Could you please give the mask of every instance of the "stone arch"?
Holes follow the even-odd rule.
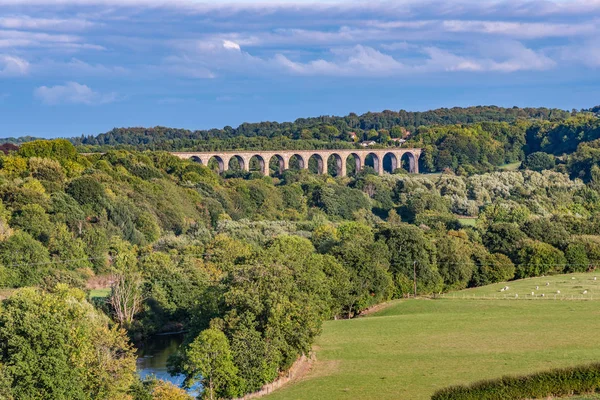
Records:
[[[263,175],[267,175],[266,170],[265,159],[260,154],[256,154],[256,155],[251,156],[248,163],[248,167],[249,171],[257,171],[261,173]]]
[[[418,173],[418,157],[413,153],[409,151],[408,152],[404,152],[401,157],[401,164],[402,168],[406,169],[409,173]]]
[[[201,158],[197,156],[192,156],[188,159],[196,163],[198,163],[202,165],[204,164]]]
[[[234,155],[229,158],[228,163],[228,170],[238,170],[242,171],[246,170],[246,163],[243,157],[242,157],[238,155]]]
[[[308,167],[307,163],[302,155],[296,153],[296,154],[291,155],[288,162],[288,168],[291,169],[300,170],[305,169]]]
[[[389,152],[384,154],[382,161],[382,167],[384,172],[394,173],[393,172],[398,168],[398,157],[393,153]]]
[[[377,173],[381,175],[382,174],[381,163],[381,159],[376,153],[372,152],[370,153],[369,153],[365,156],[364,165],[372,167]]]
[[[346,167],[347,171],[351,171],[352,173],[357,174],[361,170],[363,165],[363,161],[358,153],[353,153],[349,154],[346,158]]]
[[[271,169],[275,170],[280,176],[285,171],[286,165],[284,158],[280,155],[279,154],[275,154],[270,157],[269,162],[269,172]]]
[[[320,154],[316,153],[314,153],[309,157],[308,161],[308,165],[310,170],[317,173],[318,174],[323,174],[327,172],[326,169],[326,162]]]
[[[223,173],[225,170],[226,165],[225,165],[223,158],[218,155],[213,155],[208,159],[207,166],[212,169],[214,169],[212,170],[217,169],[219,173]],[[214,168],[215,162],[217,167],[215,168]]]
[[[333,176],[340,177],[346,175],[346,170],[344,162],[345,162],[339,154],[333,152],[327,159],[327,173]]]

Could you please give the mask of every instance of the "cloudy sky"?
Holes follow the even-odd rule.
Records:
[[[0,0],[0,137],[30,135],[49,137],[100,133],[117,126],[168,126],[199,129],[265,120],[287,121],[301,117],[392,109],[424,110],[433,108],[484,104],[573,108],[585,108],[600,104],[600,0],[516,0],[494,1],[475,0],[365,1],[290,1],[99,0]]]

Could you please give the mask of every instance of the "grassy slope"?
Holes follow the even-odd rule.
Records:
[[[274,393],[269,399],[428,399],[433,392],[445,386],[498,377],[505,374],[520,374],[553,368],[592,362],[600,360],[600,301],[553,301],[445,299],[437,300],[423,300],[397,301],[383,311],[365,318],[327,322],[316,344],[318,361],[311,372],[302,380]],[[509,286],[528,285],[532,282],[512,282]],[[547,278],[568,282],[569,278],[561,277]],[[495,287],[477,290],[495,292]]]
[[[558,275],[553,276],[532,278],[506,283],[502,283],[445,294],[444,297],[449,298],[477,297],[494,298],[515,298],[515,294],[521,299],[551,300],[558,299],[573,299],[600,300],[600,273],[595,274],[578,273],[574,274]],[[507,285],[510,289],[503,292],[499,291]],[[594,281],[594,276],[599,279]],[[585,295],[582,292],[587,291]],[[560,294],[556,293],[560,290]],[[544,293],[544,297],[540,296]]]

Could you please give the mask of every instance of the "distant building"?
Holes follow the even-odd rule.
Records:
[[[390,138],[389,140],[393,142],[399,143],[401,144],[406,142],[406,140],[402,138]]]
[[[356,141],[357,139],[357,134],[354,132],[349,132],[348,135],[353,141]]]
[[[364,141],[359,144],[363,147],[368,147],[376,144],[376,142],[374,141]]]

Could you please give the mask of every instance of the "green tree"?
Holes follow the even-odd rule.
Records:
[[[345,222],[338,227],[339,241],[330,251],[348,271],[350,278],[351,291],[344,309],[347,315],[351,317],[358,314],[363,310],[374,304],[388,300],[393,294],[393,284],[391,275],[389,271],[389,248],[383,240],[375,240],[374,232],[371,228],[363,224],[355,222]]]
[[[483,243],[491,253],[501,253],[513,258],[515,255],[519,247],[519,243],[528,237],[515,225],[507,223],[500,223],[498,224],[494,224],[489,227],[482,237]]]
[[[229,319],[231,333],[231,348],[234,362],[239,371],[241,393],[249,393],[257,391],[266,383],[270,382],[277,378],[278,372],[278,364],[277,353],[270,342],[264,340],[260,331],[256,329],[257,324],[252,313],[245,313],[238,318],[232,314]]]
[[[566,272],[583,272],[587,271],[590,265],[590,262],[588,258],[585,245],[578,243],[570,243],[567,247],[565,251],[565,255],[567,262]]]
[[[28,233],[20,231],[15,231],[15,233],[6,240],[0,243],[0,264],[5,267],[7,277],[4,285],[11,287],[16,287],[34,285],[39,283],[48,270],[50,258],[47,250],[42,244],[31,237]]]
[[[473,249],[473,259],[475,263],[475,268],[470,285],[471,286],[482,286],[494,283],[508,281],[513,279],[515,274],[515,267],[513,263],[506,255],[498,253],[492,254],[488,253],[484,246],[479,245],[475,245]]]
[[[536,171],[540,171],[549,169],[553,169],[555,165],[555,157],[550,154],[542,152],[535,152],[528,155],[523,164],[523,167]]]
[[[410,285],[396,285],[397,296],[403,296],[414,293],[413,282],[415,269],[417,276],[417,293],[431,293],[441,291],[443,280],[436,266],[437,260],[435,244],[424,234],[423,230],[415,226],[403,223],[387,227],[378,234],[384,238],[390,250],[390,269],[394,276],[396,283],[410,281]]]
[[[39,204],[26,204],[13,214],[11,222],[13,226],[21,229],[30,234],[35,238],[43,242],[47,242],[52,228],[52,225],[50,221],[49,216]]]
[[[516,269],[516,278],[524,278],[552,274],[561,273],[565,270],[567,262],[563,253],[559,250],[548,244],[542,242],[530,240],[526,240],[518,252],[518,259],[519,263]]]
[[[475,266],[471,258],[472,250],[471,244],[463,238],[455,236],[447,235],[438,239],[436,242],[438,270],[443,279],[446,286],[450,288],[464,289],[467,285],[471,279]]]
[[[77,178],[71,181],[67,187],[66,192],[82,205],[97,205],[103,201],[105,194],[104,188],[100,182],[90,176],[82,176],[84,177]]]
[[[67,269],[75,270],[81,268],[91,268],[92,265],[85,251],[85,243],[79,238],[75,238],[73,235],[63,223],[54,228],[50,236],[48,247],[50,254],[55,257],[57,262],[65,263],[60,267]]]
[[[10,383],[10,390],[15,399],[69,400],[74,399],[126,399],[128,389],[136,378],[135,367],[135,354],[123,331],[109,327],[109,320],[86,301],[82,291],[60,285],[51,293],[29,288],[20,290],[3,301],[0,316],[0,363],[5,377]]]
[[[29,159],[29,168],[31,172],[32,176],[39,180],[44,181],[48,181],[57,183],[62,184],[65,179],[65,175],[62,167],[58,161],[52,159],[46,158],[33,157]]]
[[[186,351],[183,367],[188,379],[188,384],[195,382],[201,382],[203,386],[204,390],[202,394],[202,398],[211,400],[234,397],[239,394],[239,385],[238,370],[233,362],[233,358],[228,340],[223,332],[215,328],[210,328],[201,332],[199,336],[191,343]]]

